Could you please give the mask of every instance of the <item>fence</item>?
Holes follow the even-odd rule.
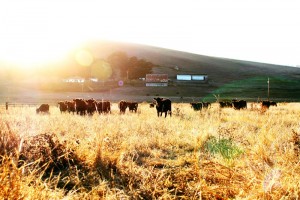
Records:
[[[40,103],[36,102],[34,103],[12,103],[8,102],[0,104],[0,108],[5,108],[7,110],[11,107],[39,107],[39,106],[44,103]],[[45,104],[49,104],[50,106],[54,106],[58,105],[55,103],[47,103],[49,102],[45,103]]]

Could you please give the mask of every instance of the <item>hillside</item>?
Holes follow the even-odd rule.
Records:
[[[119,51],[124,51],[130,56],[136,56],[150,61],[160,66],[153,69],[153,73],[167,73],[172,81],[175,79],[177,74],[207,74],[209,78],[208,84],[178,84],[165,88],[137,88],[120,88],[116,90],[121,93],[148,95],[162,95],[174,97],[191,97],[197,100],[201,99],[214,100],[214,95],[218,95],[222,98],[244,98],[254,100],[258,98],[267,98],[267,80],[270,79],[270,98],[280,101],[300,101],[300,68],[291,67],[271,64],[246,61],[222,58],[206,56],[155,47],[142,45],[110,42],[110,43],[101,42],[88,45],[92,49],[96,56],[105,58],[110,52]]]
[[[124,43],[98,41],[85,44],[80,48],[85,48],[91,51],[96,58],[105,59],[111,54],[118,51],[126,52],[128,56],[134,56],[152,62],[158,66],[153,69],[153,73],[167,73],[171,82],[168,87],[145,87],[145,83],[140,81],[133,81],[126,83],[121,87],[114,87],[109,89],[95,90],[93,91],[86,87],[84,92],[91,92],[91,94],[86,93],[85,94],[74,93],[74,96],[90,97],[111,99],[116,101],[120,99],[135,99],[141,101],[150,101],[155,96],[161,96],[168,97],[177,102],[202,101],[215,101],[217,95],[222,99],[230,99],[235,98],[255,101],[268,98],[268,87],[267,80],[270,79],[270,99],[278,101],[300,101],[300,68],[238,60],[206,56],[150,46]],[[205,83],[193,83],[176,81],[176,74],[208,74],[208,81]],[[61,70],[65,68],[70,70],[74,64],[73,51],[69,55],[66,59],[52,67],[51,70]],[[14,96],[19,94],[24,93],[22,88],[12,89],[11,85],[4,85],[0,83],[0,90],[13,92]],[[6,99],[10,94],[1,93]],[[56,93],[61,97],[66,95]],[[49,96],[56,96],[52,94]]]

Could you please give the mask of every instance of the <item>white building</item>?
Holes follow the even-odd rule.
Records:
[[[85,81],[85,79],[81,77],[77,77],[79,76],[75,77],[71,77],[66,79],[63,79],[63,82],[70,83],[84,83]]]
[[[201,74],[197,75],[199,74],[178,74],[176,79],[178,80],[176,81],[207,81],[208,77],[209,76],[205,74],[199,75]]]

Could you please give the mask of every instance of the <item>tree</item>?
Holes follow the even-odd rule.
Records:
[[[108,62],[111,66],[113,70],[113,75],[116,77],[127,78],[132,79],[136,79],[141,77],[145,77],[147,73],[151,73],[152,69],[155,65],[152,63],[143,59],[139,59],[135,56],[128,58],[127,54],[123,52],[115,52],[108,57]]]
[[[93,78],[96,78],[100,80],[104,81],[110,78],[111,78],[112,74],[112,70],[111,66],[108,62],[98,59],[100,60],[96,60],[91,67],[91,72],[90,76]]]
[[[121,51],[119,51],[110,55],[107,59],[108,62],[111,66],[113,70],[113,76],[116,77],[125,77],[127,76],[128,64],[128,57],[126,53]]]
[[[130,67],[128,71],[129,71],[129,79],[137,79],[141,77],[145,77],[146,75],[147,74],[152,72],[152,68],[154,67],[154,64],[143,59],[138,59],[135,57],[131,57],[129,60],[129,65]]]

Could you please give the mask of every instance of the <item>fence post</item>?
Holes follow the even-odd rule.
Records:
[[[8,110],[8,102],[6,102],[6,110]]]

